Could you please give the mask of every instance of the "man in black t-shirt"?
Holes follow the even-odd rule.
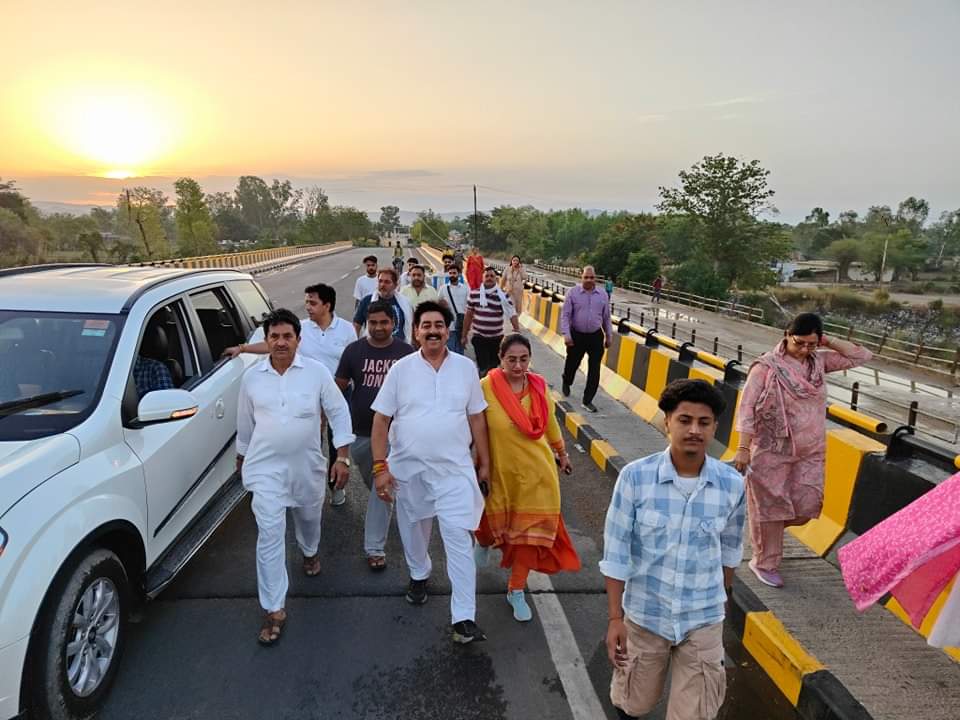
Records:
[[[386,568],[385,546],[389,525],[392,505],[379,499],[372,490],[373,476],[373,460],[370,441],[374,413],[371,406],[391,366],[398,360],[415,351],[410,345],[393,335],[395,323],[394,306],[387,301],[372,301],[366,309],[366,326],[368,335],[350,344],[343,351],[334,378],[341,390],[351,386],[350,409],[356,441],[351,445],[351,453],[364,482],[370,491],[365,519],[364,546],[369,568],[376,571]]]

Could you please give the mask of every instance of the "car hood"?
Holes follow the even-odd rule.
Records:
[[[80,444],[73,435],[64,433],[54,436],[25,442],[0,442],[0,517],[4,514],[23,497],[45,481],[79,461],[80,455]]]

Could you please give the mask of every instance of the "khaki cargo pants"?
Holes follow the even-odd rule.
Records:
[[[725,697],[726,679],[723,663],[722,622],[695,629],[678,646],[626,619],[628,638],[627,654],[628,663],[625,668],[614,668],[611,686],[611,702],[630,716],[641,716],[653,710],[662,695],[669,666],[671,672],[671,683],[666,720],[714,720]]]

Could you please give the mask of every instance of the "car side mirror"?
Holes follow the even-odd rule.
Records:
[[[148,392],[139,402],[136,419],[133,424],[137,427],[185,419],[196,415],[199,410],[199,403],[196,397],[189,391],[181,389],[165,389]]]

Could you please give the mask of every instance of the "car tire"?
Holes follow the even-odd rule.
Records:
[[[107,549],[94,549],[68,566],[61,572],[46,601],[36,626],[37,633],[31,645],[29,686],[31,717],[55,720],[79,720],[91,717],[100,706],[116,675],[125,642],[131,594],[126,570],[117,555]]]

